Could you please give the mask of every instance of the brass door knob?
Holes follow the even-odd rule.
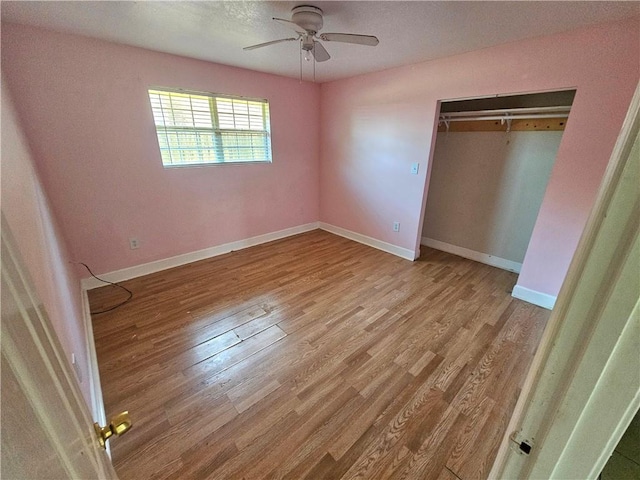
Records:
[[[125,411],[111,418],[110,422],[108,426],[102,427],[97,423],[94,423],[94,427],[100,444],[102,448],[106,448],[106,443],[113,435],[118,436],[123,435],[133,426],[128,411]]]

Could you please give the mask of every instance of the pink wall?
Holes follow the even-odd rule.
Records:
[[[96,273],[103,273],[288,228],[318,220],[319,122],[319,86],[290,79],[86,38],[16,25],[2,25],[2,65],[41,175],[73,257],[91,265]],[[269,165],[231,165],[166,169],[162,167],[146,90],[150,86],[167,86],[269,99],[271,116],[273,163]],[[132,251],[127,240],[134,235],[141,241],[141,248]]]
[[[424,209],[423,193],[428,182],[428,163],[432,154],[439,100],[577,88],[576,97],[518,281],[520,286],[551,295],[557,295],[587,218],[640,74],[640,21],[636,19],[577,30],[572,32],[517,42],[411,66],[398,68],[321,85],[321,137],[320,220],[412,250],[418,248]],[[411,162],[421,162],[419,176],[409,174]],[[400,233],[392,232],[392,221],[401,221]]]
[[[1,200],[2,212],[6,219],[36,291],[46,310],[61,342],[67,358],[71,363],[71,354],[75,352],[83,381],[80,386],[87,404],[91,409],[91,397],[88,379],[89,369],[81,304],[79,279],[68,262],[69,257],[66,246],[59,232],[46,195],[36,172],[29,147],[16,118],[12,100],[6,88],[2,88],[2,154],[1,158],[2,178]]]

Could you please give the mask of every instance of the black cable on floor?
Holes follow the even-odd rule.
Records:
[[[116,286],[126,291],[129,295],[127,299],[116,305],[112,307],[98,311],[90,311],[90,315],[95,315],[109,312],[118,308],[129,302],[133,297],[133,292],[128,289],[120,284],[104,280],[96,276],[91,270],[89,266],[84,263],[80,262],[73,262],[84,266],[90,274],[94,278],[104,283]]]

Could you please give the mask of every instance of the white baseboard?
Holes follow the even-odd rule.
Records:
[[[329,224],[323,222],[319,222],[319,228],[329,232],[357,242],[392,254],[408,260],[413,261],[417,258],[415,252],[412,250],[397,246],[371,237],[354,232]]]
[[[85,339],[87,350],[86,354],[88,363],[87,374],[91,396],[91,410],[93,421],[97,422],[101,425],[107,425],[98,365],[89,304],[87,292],[85,288],[81,287],[80,298],[81,296],[83,322],[85,330]]]
[[[526,288],[518,285],[513,288],[512,295],[513,297],[544,308],[547,309],[552,310],[555,304],[557,297]]]
[[[318,221],[298,226],[245,239],[167,258],[99,275],[100,278],[110,282],[119,282],[142,276],[224,254],[302,233],[320,228]],[[81,279],[82,288],[86,290],[104,286],[104,283],[92,277]]]
[[[488,254],[475,251],[422,236],[421,240],[421,244],[426,246],[472,260],[499,268],[517,273],[519,273],[523,264]]]

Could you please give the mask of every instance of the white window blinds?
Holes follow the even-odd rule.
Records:
[[[269,107],[267,100],[249,99],[211,94],[151,89],[148,91],[162,160],[164,166],[176,166],[243,162],[271,162],[271,153]]]

